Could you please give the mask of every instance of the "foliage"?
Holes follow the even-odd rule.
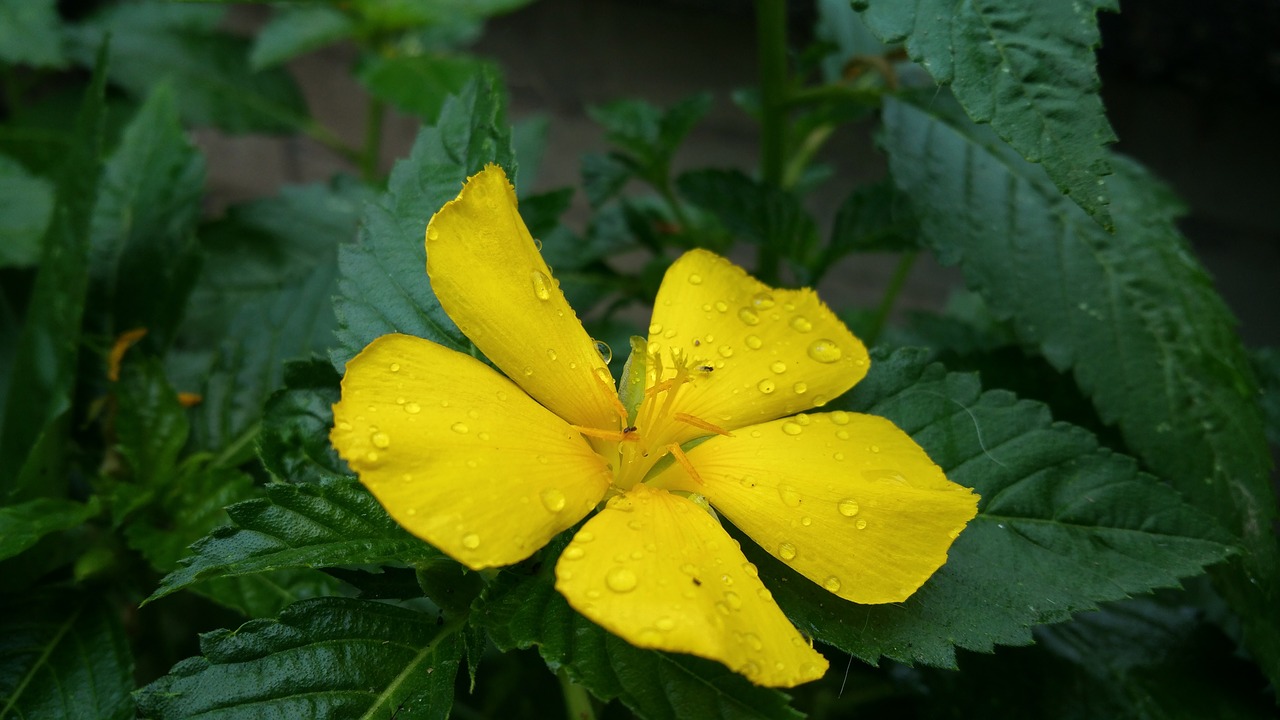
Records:
[[[516,10],[528,0],[268,3],[252,36],[227,30],[228,3],[100,2],[74,10],[49,0],[0,0],[0,608],[0,718],[519,717],[771,718],[869,716],[1268,717],[1280,677],[1280,567],[1271,453],[1280,435],[1280,353],[1242,345],[1232,316],[1176,224],[1184,206],[1147,168],[1107,149],[1114,136],[1098,93],[1098,14],[1117,4],[992,0],[956,8],[938,2],[818,1],[814,45],[788,53],[783,0],[759,0],[760,85],[734,97],[762,125],[760,169],[686,167],[679,154],[718,99],[705,92],[663,107],[632,97],[586,109],[608,147],[581,158],[579,188],[535,187],[548,121],[509,122],[501,68],[465,50],[492,16]],[[553,569],[569,533],[518,565],[474,573],[399,527],[328,444],[346,363],[378,336],[397,331],[479,355],[436,298],[425,274],[425,221],[489,162],[502,165],[515,182],[524,219],[590,334],[623,349],[673,258],[689,247],[757,257],[752,273],[775,286],[841,282],[847,263],[890,252],[901,260],[878,306],[836,308],[874,349],[868,377],[824,408],[885,416],[912,436],[953,481],[977,490],[982,504],[939,572],[902,604],[866,606],[839,600],[748,541],[741,546],[789,618],[832,662],[827,678],[785,693],[757,686],[709,660],[636,648],[576,613],[556,590]],[[353,172],[218,208],[207,201],[206,160],[192,130],[305,138],[339,155]],[[351,86],[367,109],[367,131],[354,143],[313,116],[290,68],[293,60],[338,44],[353,53]],[[809,193],[830,177],[828,138],[854,121],[874,121],[887,176],[852,189],[830,217],[812,213]],[[894,303],[915,258],[926,252],[959,269],[967,286],[946,309],[892,323]],[[411,150],[383,174],[380,123],[390,108],[422,121]]]

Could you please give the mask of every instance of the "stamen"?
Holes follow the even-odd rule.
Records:
[[[608,370],[603,367],[597,367],[593,373],[595,379],[606,391],[606,396],[612,400],[613,408],[624,422],[629,419],[629,414],[619,398],[617,389],[608,379]]]
[[[673,389],[684,382],[683,378],[677,376],[656,384],[646,389],[645,394],[646,397],[651,397],[659,393]]]
[[[674,442],[665,447],[691,478],[700,485],[705,485],[705,483],[680,446]]]
[[[108,358],[107,376],[109,381],[116,382],[119,378],[121,362],[126,351],[148,333],[146,328],[139,327],[125,332],[119,335],[111,348]]]
[[[673,418],[678,421],[719,435],[729,437],[733,437],[732,433],[704,420],[682,412],[675,412]]]
[[[571,428],[584,435],[595,438],[617,442],[639,442],[639,435],[632,428],[622,431],[612,431],[574,425],[570,425]]]

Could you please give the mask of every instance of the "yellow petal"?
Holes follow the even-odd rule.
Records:
[[[912,439],[885,418],[839,411],[790,418],[739,430],[733,438],[715,437],[688,451],[687,458],[699,476],[694,480],[677,463],[653,480],[654,484],[703,493],[716,509],[770,553],[839,597],[863,604],[904,601],[943,564],[952,541],[976,513],[977,494],[950,481]]]
[[[761,686],[789,687],[821,677],[828,664],[788,621],[737,546],[712,517],[688,499],[642,485],[610,500],[606,508],[589,520],[563,552],[556,568],[557,588],[579,613],[638,647],[692,654],[722,663]]]
[[[517,210],[515,191],[500,166],[490,165],[468,180],[458,197],[435,214],[426,229],[427,270],[434,291],[445,311],[489,360],[546,407],[575,425],[616,430],[621,427],[616,389],[606,364],[557,285]]]
[[[389,334],[374,341],[347,364],[340,402],[334,406],[335,426],[330,435],[333,445],[399,525],[473,569],[511,564],[529,556],[555,535],[575,524],[600,501],[610,481],[610,473],[582,436],[499,374],[476,359],[419,338]]]
[[[728,430],[823,405],[850,388],[865,375],[869,364],[865,347],[810,289],[784,290],[770,288],[727,260],[706,251],[694,250],[679,258],[666,273],[658,294],[649,334],[650,349],[660,349],[667,378],[675,373],[669,369],[680,362],[695,367],[695,381],[684,386],[672,409]],[[683,356],[683,361],[673,358],[673,351]],[[690,430],[687,437],[705,434]]]

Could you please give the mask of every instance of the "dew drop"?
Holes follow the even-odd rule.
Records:
[[[835,593],[839,591],[842,584],[838,577],[830,576],[823,583],[823,587],[830,592]]]
[[[655,627],[661,631],[670,631],[676,627],[675,621],[669,617],[661,617],[655,623]]]
[[[486,442],[491,439],[491,435],[487,432],[482,431],[478,434],[478,438],[482,441]]]
[[[763,650],[763,643],[759,636],[753,633],[748,632],[743,635],[743,639],[753,650],[758,651]]]
[[[386,433],[378,432],[372,433],[371,440],[372,444],[376,447],[382,449],[389,447],[390,443],[390,438]]]
[[[833,341],[826,339],[819,339],[810,344],[807,351],[809,357],[818,362],[829,364],[840,360],[843,354],[840,348]]]
[[[536,297],[542,301],[548,301],[551,296],[552,281],[548,276],[539,270],[534,270],[531,274],[531,279],[534,292]]]
[[[742,601],[739,595],[732,591],[726,591],[724,594],[725,603],[733,610],[739,610],[742,606]]]
[[[841,440],[849,440],[850,436],[849,432],[845,429],[841,429],[836,431],[836,437]]]
[[[867,521],[864,519],[858,519],[855,524],[856,529],[861,530],[865,529],[867,525]]]
[[[738,312],[739,319],[745,324],[754,326],[759,323],[759,317],[751,308],[743,307]]]
[[[468,426],[464,423],[460,422],[456,422],[451,426],[451,430],[459,434],[465,434],[469,432]]]
[[[778,553],[783,560],[791,560],[795,558],[797,554],[797,551],[794,545],[788,542],[783,542],[779,544]]]
[[[369,451],[366,455],[366,460],[371,463],[376,463],[379,458],[379,454],[375,451]]]
[[[792,420],[788,420],[782,424],[782,429],[785,434],[792,436],[799,436],[803,431],[803,426]]]
[[[718,348],[718,352],[722,357],[727,358],[731,357],[733,354],[733,348],[728,345],[722,345]]]
[[[550,512],[557,513],[564,509],[566,502],[566,498],[563,492],[555,488],[549,488],[544,490],[540,494],[540,499],[544,507]]]
[[[743,564],[742,568],[745,573],[749,576],[753,578],[757,578],[759,573],[757,566],[752,563],[748,562]]]
[[[622,567],[617,567],[610,571],[606,577],[606,586],[612,591],[618,593],[626,593],[634,590],[638,583],[638,579],[636,575],[632,570]]]
[[[470,533],[463,536],[461,543],[465,548],[474,550],[480,546],[480,537],[474,533]]]
[[[612,351],[609,345],[602,341],[597,340],[594,344],[596,351],[604,363],[609,363],[612,359]]]
[[[788,484],[779,484],[777,489],[780,497],[784,505],[794,508],[799,507],[802,501],[801,497],[794,487]]]
[[[545,352],[549,360],[553,361],[557,360],[558,356],[554,349],[549,349]]]
[[[852,517],[857,515],[861,509],[859,505],[854,499],[844,499],[838,503],[837,508],[840,514],[846,517]]]
[[[776,374],[780,374],[785,373],[787,369],[787,365],[783,362],[779,361],[775,361],[770,367],[772,371]]]
[[[342,431],[348,431],[352,430],[352,426],[349,422],[343,421],[338,423],[338,428]]]
[[[747,346],[753,350],[761,349],[763,342],[759,337],[755,335],[747,335],[744,341]]]
[[[434,240],[438,239],[439,233],[438,229],[433,225],[429,224],[426,234],[426,238],[429,240]]]
[[[766,379],[760,381],[757,385],[758,391],[766,395],[774,392],[776,388],[775,382]]]
[[[532,376],[534,370],[530,367],[526,367],[524,368],[523,369],[523,373],[526,377],[531,376]]]
[[[728,311],[729,307],[727,303],[723,301],[718,301],[715,303],[715,307],[718,312],[724,313]]]
[[[812,331],[812,325],[810,321],[803,316],[795,316],[790,323],[791,327],[797,332],[806,333]]]
[[[803,382],[798,382],[793,385],[793,391],[797,394],[803,394],[807,392],[808,388],[807,384]]]
[[[836,452],[833,456],[836,461],[843,461],[845,458],[845,454],[842,452]]]
[[[413,402],[409,402],[404,405],[405,411],[410,414],[418,414],[421,410],[421,406],[417,403]]]
[[[764,291],[762,291],[755,294],[752,298],[752,305],[758,309],[768,309],[774,306],[775,302],[771,294]]]
[[[850,419],[849,415],[850,414],[844,411],[839,410],[831,412],[830,419],[833,424],[844,426],[848,424]]]
[[[703,281],[703,277],[699,274],[693,273],[688,276],[688,283],[695,285],[700,285]]]
[[[391,372],[399,372],[401,368],[401,364],[392,362],[389,367],[390,367]]]
[[[880,449],[878,445],[872,445],[868,446],[868,450],[873,453],[879,453]]]

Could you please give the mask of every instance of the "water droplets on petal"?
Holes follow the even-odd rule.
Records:
[[[638,579],[635,573],[630,569],[623,567],[616,567],[610,571],[606,576],[605,582],[607,587],[612,591],[618,593],[625,593],[630,592],[635,589],[638,583]]]
[[[802,498],[793,486],[785,483],[778,485],[777,489],[780,497],[784,505],[794,508],[799,507],[802,502]]]
[[[550,512],[557,513],[564,509],[566,505],[566,498],[563,492],[555,488],[546,488],[540,494],[540,499],[544,507]]]
[[[790,321],[791,328],[798,332],[805,333],[812,331],[812,324],[808,319],[803,316],[796,316]]]
[[[842,585],[841,581],[836,576],[829,576],[823,583],[823,587],[830,592],[835,593],[839,591]]]
[[[455,422],[451,427],[452,431],[459,434],[465,434],[469,432],[469,427],[465,423],[461,422]]]
[[[786,434],[792,436],[799,436],[803,431],[803,426],[799,423],[793,420],[788,420],[782,424],[782,431]]]
[[[775,361],[770,367],[772,371],[776,374],[780,374],[785,373],[787,369],[787,365],[783,362],[779,361]]]
[[[744,341],[748,348],[753,350],[757,350],[761,348],[763,344],[762,340],[757,335],[747,335]]]
[[[602,361],[608,364],[612,359],[612,351],[609,345],[602,341],[596,340],[594,343],[595,349]]]
[[[843,355],[842,351],[836,343],[828,339],[819,339],[811,343],[808,347],[807,353],[809,357],[818,362],[826,364],[837,362]]]
[[[752,305],[758,309],[768,309],[774,306],[775,302],[772,295],[764,290],[755,294],[752,298]]]
[[[380,432],[374,432],[371,437],[372,444],[376,447],[382,449],[389,447],[390,443],[390,438],[386,433]]]
[[[837,508],[840,514],[846,517],[854,517],[860,512],[860,506],[854,499],[843,499],[837,504]]]
[[[765,395],[773,393],[776,389],[775,383],[771,380],[766,379],[760,381],[757,385],[758,391]]]
[[[795,558],[798,552],[792,543],[783,541],[778,547],[778,555],[784,560],[791,560]]]
[[[539,270],[533,270],[531,274],[531,281],[535,296],[542,301],[548,301],[551,296],[551,290],[553,286],[551,279],[544,273]]]
[[[739,319],[745,324],[753,326],[759,323],[759,317],[751,308],[743,307],[738,312]]]
[[[475,533],[468,533],[462,537],[461,542],[464,548],[473,550],[479,547],[481,541],[479,535]]]

